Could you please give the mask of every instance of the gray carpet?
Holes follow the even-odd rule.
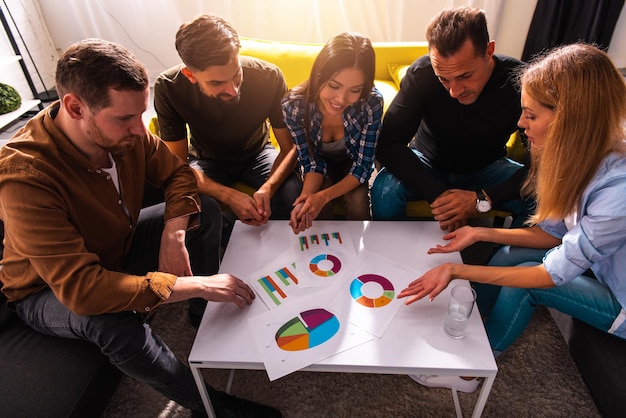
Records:
[[[297,372],[270,383],[264,371],[240,371],[236,372],[231,393],[237,396],[270,404],[280,409],[286,418],[313,417],[455,417],[455,412],[451,392],[446,389],[421,387],[405,375],[385,375]],[[499,371],[483,414],[487,417],[601,417],[582,379],[569,355],[566,345],[548,311],[540,307],[523,335],[498,360]],[[190,417],[190,412],[169,401],[152,389],[124,376],[103,416],[107,418]],[[161,306],[152,321],[152,327],[180,357],[186,359],[192,345],[195,331],[189,323],[186,314],[186,302]],[[228,370],[206,370],[205,379],[217,389],[224,389],[228,378]],[[478,392],[471,394],[458,393],[464,416],[470,416],[478,396]]]

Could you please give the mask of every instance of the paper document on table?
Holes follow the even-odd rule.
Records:
[[[357,261],[358,257],[349,229],[344,226],[335,225],[330,228],[323,224],[319,226],[313,226],[296,237],[296,244],[292,247],[295,251],[296,263],[303,285],[313,287],[320,287],[335,284],[346,278]]]
[[[389,259],[365,250],[359,254],[360,263],[353,269],[350,278],[342,283],[326,307],[331,310],[345,316],[352,323],[380,338],[393,319],[404,302],[397,298],[398,293],[406,287],[416,276],[412,269]]]
[[[315,290],[304,286],[296,267],[292,251],[287,250],[280,256],[270,261],[266,266],[255,273],[249,276],[247,281],[269,309],[274,309],[304,294],[309,293]]]
[[[262,357],[270,382],[316,362],[364,343],[375,338],[370,334],[349,323],[343,316],[321,306],[327,298],[321,295],[315,298],[302,299],[301,303],[285,305],[278,309],[272,310],[249,319],[249,324]]]

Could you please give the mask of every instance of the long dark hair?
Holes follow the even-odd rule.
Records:
[[[374,86],[375,66],[375,53],[370,40],[366,37],[358,33],[344,32],[330,39],[323,47],[313,63],[309,78],[292,90],[292,97],[299,97],[304,99],[305,103],[305,132],[310,153],[314,147],[309,133],[310,119],[310,104],[315,103],[323,86],[335,75],[346,68],[356,68],[362,71],[365,79],[360,99],[366,99]]]

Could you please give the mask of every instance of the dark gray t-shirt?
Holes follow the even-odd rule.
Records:
[[[154,92],[154,106],[158,117],[160,136],[165,141],[175,141],[187,137],[187,125],[189,125],[190,144],[195,153],[194,157],[231,161],[241,161],[259,153],[269,141],[268,120],[274,128],[284,128],[285,124],[283,119],[280,102],[287,90],[283,74],[278,67],[268,62],[249,57],[240,56],[243,74],[240,102],[234,104],[225,104],[209,98],[203,94],[198,86],[190,82],[181,72],[182,64],[169,69],[159,75],[155,83]]]

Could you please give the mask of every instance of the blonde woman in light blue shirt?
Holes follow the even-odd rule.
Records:
[[[492,259],[489,266],[441,265],[411,283],[398,297],[406,297],[409,304],[426,296],[433,299],[455,278],[469,279],[477,290],[480,313],[486,316],[485,327],[492,347],[496,355],[508,348],[525,329],[537,305],[552,307],[603,331],[626,340],[626,165],[626,147],[624,127],[626,120],[626,87],[622,76],[606,53],[591,45],[574,44],[555,49],[534,61],[521,75],[522,109],[519,125],[527,135],[533,161],[524,190],[537,198],[536,210],[525,228],[511,229],[465,227],[444,236],[450,243],[430,249],[430,253],[459,251],[478,241],[492,242],[505,245]],[[429,386],[452,387],[469,393],[477,388],[479,381],[440,376],[413,376],[419,383]]]

